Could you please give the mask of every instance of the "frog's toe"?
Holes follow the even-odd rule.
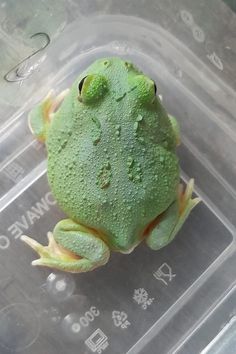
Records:
[[[192,197],[193,192],[194,188],[194,178],[190,179],[186,187],[185,191],[183,191],[183,187],[181,183],[179,189],[179,207],[180,217],[183,217],[186,213],[189,214],[189,213],[201,200],[199,197],[193,198]]]
[[[44,246],[40,244],[40,243],[33,239],[25,235],[23,235],[19,238],[28,245],[36,252],[41,256],[47,256],[49,255],[48,246]]]
[[[50,99],[50,103],[48,109],[48,116],[50,120],[50,118],[52,113],[54,113],[59,107],[68,93],[69,93],[70,89],[68,88],[64,90],[59,94],[56,97],[52,98],[53,94],[53,93],[52,89],[47,97],[48,98]]]
[[[52,232],[48,232],[47,235],[48,241],[48,245],[44,246],[35,240],[25,235],[22,235],[20,239],[32,248],[40,257],[40,258],[33,261],[31,265],[45,265],[48,261],[49,260],[62,257],[63,252],[61,251],[60,247],[55,241]]]
[[[106,243],[89,229],[68,219],[59,222],[56,226],[53,233],[49,232],[47,235],[48,239],[48,245],[44,246],[27,236],[21,236],[21,240],[30,246],[41,257],[32,262],[32,266],[44,266],[68,272],[77,273],[89,271],[94,269],[107,263],[110,255],[110,251]]]

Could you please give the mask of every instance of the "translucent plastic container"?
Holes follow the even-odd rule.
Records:
[[[175,0],[126,0],[9,1],[0,1],[0,73],[0,326],[0,353],[48,354],[103,353],[128,353],[235,354],[236,282],[235,226],[236,222],[236,115],[236,18],[234,2]],[[194,210],[174,241],[168,246],[157,252],[152,251],[142,244],[129,255],[114,253],[107,265],[89,273],[72,275],[41,268],[33,268],[30,264],[36,255],[19,240],[22,234],[30,235],[45,244],[47,232],[52,230],[57,221],[64,217],[52,196],[46,179],[46,156],[44,146],[34,140],[27,126],[27,112],[53,88],[58,93],[70,85],[81,70],[95,59],[109,56],[118,56],[132,60],[154,79],[166,109],[177,118],[181,126],[182,144],[178,150],[183,180],[195,177],[196,193],[204,200]]]

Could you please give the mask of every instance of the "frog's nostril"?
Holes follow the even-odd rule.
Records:
[[[105,67],[109,67],[111,65],[111,61],[107,60],[106,59],[103,63]]]

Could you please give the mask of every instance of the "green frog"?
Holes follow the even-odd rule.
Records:
[[[144,240],[152,250],[158,250],[172,241],[193,208],[201,199],[191,197],[195,180],[191,179],[184,190],[180,182],[179,162],[175,152],[180,140],[178,123],[175,118],[167,114],[157,93],[155,82],[143,73],[131,62],[117,57],[97,59],[78,77],[70,89],[55,97],[52,92],[37,106],[29,113],[29,124],[32,131],[39,140],[45,142],[48,155],[48,181],[55,199],[68,218],[58,222],[53,231],[48,233],[48,245],[44,246],[25,235],[20,238],[39,254],[40,258],[32,262],[33,265],[44,266],[75,273],[90,271],[107,263],[111,251],[129,253]]]

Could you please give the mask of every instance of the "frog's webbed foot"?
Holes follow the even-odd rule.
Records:
[[[156,221],[155,226],[151,231],[147,237],[146,241],[149,247],[155,250],[157,250],[165,246],[173,240],[177,233],[180,229],[190,213],[193,208],[199,203],[201,199],[197,197],[192,199],[192,195],[194,187],[194,179],[190,179],[186,187],[185,191],[183,191],[183,186],[181,183],[179,186],[178,195],[178,199],[173,203],[170,206],[165,212],[158,217]]]
[[[110,254],[109,248],[101,238],[94,232],[90,229],[76,223],[69,219],[59,221],[52,234],[50,231],[48,234],[48,245],[44,246],[27,236],[21,236],[21,240],[28,244],[33,250],[39,254],[40,258],[32,262],[32,265],[44,266],[61,270],[74,273],[86,272],[105,264],[108,261]]]
[[[59,95],[55,96],[53,90],[50,90],[47,96],[43,100],[43,101],[31,110],[28,117],[28,125],[31,131],[36,137],[38,140],[43,141],[46,139],[47,128],[52,120],[54,112],[56,111],[68,93],[70,89],[63,90]]]
[[[48,241],[48,245],[44,246],[35,240],[25,235],[22,235],[20,239],[31,247],[40,257],[40,258],[33,261],[32,260],[32,265],[36,266],[37,265],[42,265],[43,262],[47,259],[51,259],[55,257],[56,254],[58,257],[65,258],[64,254],[60,248],[60,247],[55,241],[52,232],[48,232],[47,235]]]

